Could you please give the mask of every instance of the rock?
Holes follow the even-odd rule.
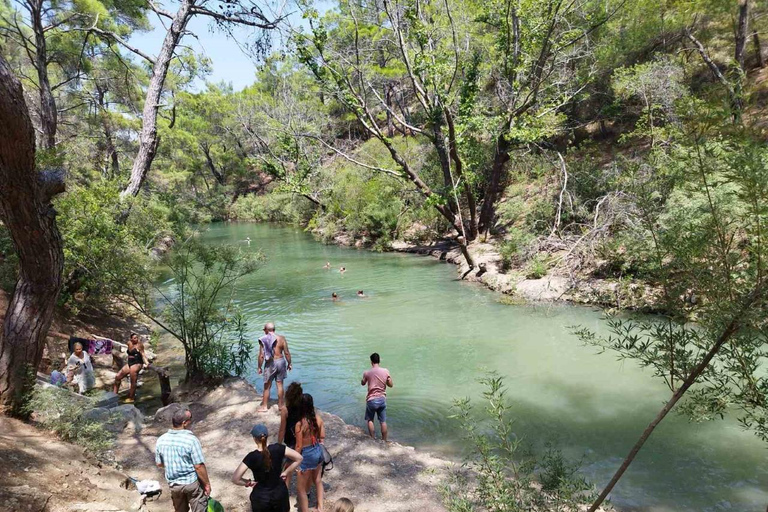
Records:
[[[158,409],[154,416],[154,422],[159,423],[162,425],[166,425],[170,427],[172,420],[173,415],[180,409],[184,406],[179,403],[172,403],[167,406]]]
[[[88,411],[83,415],[86,419],[103,424],[106,429],[111,432],[118,433],[122,432],[128,424],[133,424],[134,429],[141,430],[144,418],[141,412],[134,406],[130,404],[125,404],[114,408],[98,407]]]
[[[119,398],[118,395],[110,391],[105,391],[93,397],[95,401],[95,406],[101,408],[103,407],[110,408],[117,406],[119,402]]]

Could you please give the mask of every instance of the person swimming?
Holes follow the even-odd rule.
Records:
[[[245,241],[250,247],[251,241],[250,237],[246,237]]]
[[[357,292],[357,296],[360,298],[366,298],[366,295],[365,295],[363,290],[358,290]]]
[[[330,262],[326,262],[326,263],[323,267],[324,269],[328,270],[332,267],[331,266]]]
[[[331,300],[335,302],[336,301],[340,300],[340,299],[336,292],[333,292],[331,298]]]
[[[341,269],[339,270],[341,274],[344,274],[346,272],[346,268],[343,266],[339,268]]]

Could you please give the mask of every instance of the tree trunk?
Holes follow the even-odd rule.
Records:
[[[174,52],[185,30],[187,24],[192,15],[191,9],[196,0],[183,0],[164,39],[161,49],[155,62],[142,113],[142,128],[139,140],[139,149],[134,161],[128,186],[121,193],[122,198],[128,196],[135,197],[143,184],[156,154],[158,142],[157,125],[157,119],[163,87]]]
[[[759,68],[765,67],[765,60],[762,51],[761,44],[759,36],[757,29],[753,29],[752,36],[753,43],[756,56],[756,63]],[[753,27],[755,25],[753,16],[752,21]]]
[[[35,135],[24,100],[20,82],[13,76],[6,61],[0,56],[0,217],[10,232],[19,261],[19,276],[7,310],[0,339],[0,408],[3,412],[20,413],[40,361],[60,289],[63,266],[62,241],[55,222],[55,212],[50,204],[51,197],[64,190],[63,173],[53,171],[35,173]]]
[[[391,138],[394,137],[395,128],[394,127],[394,122],[392,112],[393,106],[393,94],[394,84],[385,84],[385,100],[387,109],[386,112],[387,136]]]
[[[745,60],[745,51],[748,34],[749,6],[749,0],[739,0],[739,14],[735,42],[735,59],[742,71],[746,73]]]
[[[99,110],[99,114],[104,134],[104,148],[106,159],[108,163],[104,165],[104,173],[109,179],[119,176],[119,162],[118,153],[114,143],[114,138],[107,105],[105,105],[104,99],[106,92],[102,87],[97,84],[96,87]]]
[[[210,153],[210,149],[208,145],[203,143],[199,143],[199,147],[200,147],[205,156],[207,165],[212,174],[216,180],[220,185],[225,185],[225,180],[223,174],[217,169],[213,161],[212,157]]]
[[[37,71],[40,102],[40,121],[42,133],[41,143],[45,150],[54,149],[57,129],[58,115],[56,103],[52,92],[47,68],[48,62],[47,46],[42,18],[42,1],[38,1],[29,3],[31,19],[35,40],[35,60],[34,64]]]
[[[510,144],[507,140],[504,132],[498,137],[493,161],[490,174],[483,198],[483,203],[479,219],[479,232],[486,234],[492,229],[495,214],[495,205],[502,193],[504,170],[506,162],[510,159],[509,152],[510,148]]]

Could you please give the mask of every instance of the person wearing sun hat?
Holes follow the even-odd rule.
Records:
[[[267,427],[263,424],[257,424],[252,428],[250,433],[256,445],[256,449],[245,456],[232,475],[232,482],[238,485],[252,488],[250,496],[252,512],[290,512],[290,507],[288,490],[285,482],[287,475],[298,467],[302,460],[302,456],[294,450],[278,443],[267,445],[269,434]],[[253,479],[243,479],[248,468],[252,471]],[[283,471],[283,466],[286,458],[292,463]]]

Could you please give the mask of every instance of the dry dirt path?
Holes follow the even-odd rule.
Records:
[[[451,472],[452,463],[408,447],[371,440],[358,428],[347,425],[337,417],[323,413],[327,435],[326,444],[334,458],[334,469],[325,473],[326,505],[341,497],[349,497],[356,504],[356,511],[379,512],[445,512],[439,490],[441,481]],[[252,386],[239,379],[233,379],[211,392],[182,396],[181,401],[188,404],[193,413],[192,429],[202,443],[207,467],[212,480],[213,496],[220,501],[228,512],[249,511],[248,489],[230,483],[230,474],[254,445],[249,433],[255,423],[265,422],[271,432],[270,442],[275,441],[279,423],[276,404],[266,413],[257,413],[260,396]],[[135,477],[157,479],[165,484],[161,471],[155,468],[153,452],[157,437],[168,430],[170,421],[149,422],[140,432],[129,432],[130,428],[120,437],[115,454],[125,473]],[[149,512],[171,509],[165,495],[160,501],[147,504]],[[295,505],[295,489],[291,490],[291,502]],[[310,495],[310,507],[314,502],[314,497]]]

